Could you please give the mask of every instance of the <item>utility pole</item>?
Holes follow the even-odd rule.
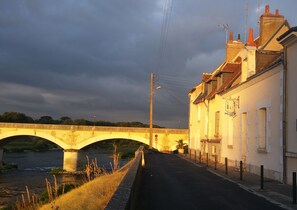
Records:
[[[149,124],[150,122],[150,127],[149,132],[150,130],[149,139],[149,148],[152,149],[153,143],[153,95],[154,79],[154,75],[151,71],[150,80],[150,120]]]

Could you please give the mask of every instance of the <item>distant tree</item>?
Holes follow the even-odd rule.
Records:
[[[149,127],[149,125],[141,123],[142,122],[133,121],[135,122],[118,122],[117,121],[116,126],[125,127]],[[154,127],[156,127],[155,124]]]
[[[60,118],[61,125],[62,124],[69,125],[73,124],[73,122],[71,118],[66,116],[64,116]]]
[[[100,126],[108,126],[129,127],[148,127],[150,126],[137,121],[129,122],[120,122],[100,121],[94,121],[96,122],[86,120],[82,118],[80,119],[72,120],[70,117],[66,116],[61,117],[59,120],[55,120],[50,116],[43,116],[38,119],[34,121],[31,117],[25,115],[25,114],[17,112],[6,112],[1,115],[0,116],[0,121],[3,122],[27,123],[51,124],[55,124],[74,125],[86,125],[93,126],[91,125]],[[158,128],[164,128],[162,127],[157,125],[153,125],[153,127]]]
[[[74,119],[74,124],[77,125],[87,125],[87,121],[84,119],[76,119],[75,121]]]
[[[95,124],[97,126],[116,126],[116,124],[108,121],[96,121]]]
[[[128,127],[128,123],[126,122],[118,122],[117,121],[116,126],[121,127]]]
[[[33,123],[34,121],[31,117],[27,116],[23,113],[15,112],[5,112],[1,117],[1,121],[6,122],[24,123]]]
[[[148,126],[140,122],[131,122],[129,125],[132,127],[148,127]]]
[[[37,123],[42,124],[55,124],[55,122],[51,116],[44,116],[40,117],[37,121]]]

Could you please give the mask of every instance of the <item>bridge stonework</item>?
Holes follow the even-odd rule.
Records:
[[[79,150],[93,143],[105,140],[120,139],[125,139],[137,141],[149,145],[149,128],[121,127],[90,126],[64,125],[34,124],[16,123],[0,123],[0,163],[2,163],[3,150],[1,146],[5,139],[15,136],[34,136],[42,138],[52,142],[64,149],[64,157],[63,168],[67,171],[75,171],[76,167]],[[188,143],[188,129],[167,129],[153,128],[153,147],[160,151],[172,151],[176,149],[176,140],[183,139],[185,143]]]

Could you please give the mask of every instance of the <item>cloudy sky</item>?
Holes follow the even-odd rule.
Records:
[[[210,72],[224,60],[226,34],[218,25],[228,24],[230,30],[244,38],[246,7],[246,0],[223,0],[217,1],[195,0],[8,0],[0,0],[0,114],[7,111],[22,112],[37,119],[42,116],[49,115],[56,119],[66,115],[73,119],[84,118],[92,121],[96,115],[96,120],[117,121],[139,121],[145,123],[149,123],[149,94],[150,72],[154,72],[156,87],[161,85],[161,89],[156,89],[154,96],[154,123],[165,127],[187,127],[188,119],[188,91],[200,81],[202,72]],[[265,4],[269,3],[271,12],[278,8],[293,27],[297,25],[297,0],[249,0],[248,5],[248,27],[254,27],[257,34],[258,7],[263,14]]]

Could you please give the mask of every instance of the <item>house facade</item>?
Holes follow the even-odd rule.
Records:
[[[234,41],[232,32],[226,45],[226,57],[223,63],[210,73],[203,73],[202,81],[189,92],[190,107],[189,116],[189,124],[190,136],[189,143],[190,153],[200,154],[204,157],[223,162],[226,157],[233,166],[238,167],[241,160],[245,170],[256,174],[260,174],[260,166],[264,165],[264,173],[266,177],[281,181],[288,181],[287,175],[297,168],[296,159],[297,144],[293,144],[295,140],[284,139],[284,132],[288,136],[294,134],[296,138],[297,122],[297,113],[294,109],[294,114],[288,114],[288,118],[294,122],[294,126],[287,129],[284,122],[285,114],[297,104],[297,97],[286,88],[285,79],[289,81],[297,76],[295,71],[291,70],[292,75],[285,75],[284,64],[284,56],[287,55],[287,69],[296,67],[296,63],[290,63],[289,59],[296,54],[296,49],[294,44],[287,45],[286,36],[280,42],[278,38],[292,30],[284,16],[280,15],[278,10],[271,14],[268,5],[260,18],[260,35],[254,39],[253,30],[250,29],[247,43],[243,43],[239,37]],[[293,150],[287,150],[289,146]]]
[[[291,183],[292,177],[292,173],[297,171],[297,108],[297,94],[296,96],[297,85],[296,81],[297,75],[297,59],[296,61],[297,53],[297,27],[293,27],[280,37],[279,36],[278,40],[284,47],[284,63],[283,68],[285,73],[284,80],[284,84],[285,84],[283,92],[284,92],[284,138],[285,146],[284,153],[285,173],[285,177],[287,177],[288,183]]]

